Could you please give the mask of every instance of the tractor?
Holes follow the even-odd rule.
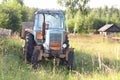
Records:
[[[50,10],[43,9],[36,11],[34,15],[34,22],[23,22],[22,26],[21,37],[21,38],[25,40],[25,44],[23,48],[23,49],[25,56],[25,62],[28,62],[32,64],[32,68],[36,69],[38,66],[39,62],[43,60],[44,59],[55,59],[56,63],[59,65],[64,63],[66,64],[68,69],[71,70],[73,69],[74,52],[74,48],[70,48],[69,45],[68,32],[66,31],[65,22],[65,11],[59,10]]]

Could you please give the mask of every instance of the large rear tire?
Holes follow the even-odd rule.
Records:
[[[38,58],[40,54],[40,51],[37,49],[36,48],[33,52],[32,59],[31,57],[32,67],[33,69],[37,69],[38,65],[38,61],[39,63]]]
[[[25,55],[25,62],[31,62],[31,58],[33,53],[35,41],[34,42],[34,37],[31,33],[27,33],[26,36],[25,46],[26,50]]]
[[[74,62],[74,51],[70,51],[70,53],[68,55],[68,70],[73,70]]]

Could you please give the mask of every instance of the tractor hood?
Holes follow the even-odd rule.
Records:
[[[61,50],[63,42],[63,38],[65,30],[61,29],[57,30],[59,29],[54,29],[50,30],[46,30],[46,33],[44,46],[46,50]]]

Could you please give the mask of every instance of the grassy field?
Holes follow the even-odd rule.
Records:
[[[21,47],[24,43],[22,40],[14,37],[8,38],[0,38],[0,80],[49,80],[47,79],[52,80],[120,80],[120,43],[114,42],[109,41],[99,37],[100,36],[78,36],[72,35],[74,36],[70,36],[70,46],[74,48],[75,48],[75,62],[74,71],[68,73],[67,69],[64,66],[60,67],[53,67],[53,66],[51,62],[45,62],[45,64],[41,64],[37,70],[32,70],[30,64],[25,64],[24,59],[24,55],[23,55]]]

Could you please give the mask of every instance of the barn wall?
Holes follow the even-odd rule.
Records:
[[[107,36],[107,32],[100,32],[100,35]]]

